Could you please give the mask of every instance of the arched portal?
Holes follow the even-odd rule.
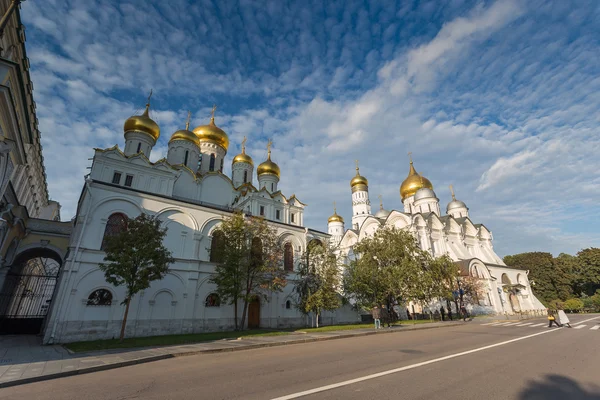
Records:
[[[50,308],[50,304],[57,284],[57,280],[62,261],[59,255],[53,251],[46,248],[35,248],[18,255],[9,269],[0,290],[0,334],[37,334],[41,332],[46,317]]]

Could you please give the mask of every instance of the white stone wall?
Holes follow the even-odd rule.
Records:
[[[208,282],[215,265],[209,261],[209,252],[212,234],[219,224],[225,212],[182,202],[138,193],[97,183],[91,183],[80,208],[79,225],[72,237],[70,254],[61,274],[56,296],[57,302],[46,331],[45,342],[66,342],[118,337],[124,306],[119,305],[125,296],[124,288],[107,284],[98,266],[103,261],[104,253],[100,248],[107,220],[112,213],[120,212],[132,218],[143,212],[159,216],[168,229],[165,243],[176,259],[165,278],[155,282],[147,289],[133,298],[130,308],[127,327],[127,336],[137,336],[229,330],[233,328],[233,306],[223,304],[219,307],[205,307],[206,297],[216,289]],[[261,302],[261,327],[267,328],[304,326],[305,318],[294,308],[286,309],[286,301],[293,297],[293,275],[289,274],[290,281],[282,293],[273,293],[269,300]],[[304,228],[275,224],[281,244],[291,242],[296,258],[306,250],[307,233]],[[98,289],[108,289],[113,295],[112,306],[87,306],[88,295]],[[358,315],[350,310],[341,310],[332,316],[336,323],[358,321]],[[322,235],[321,240],[326,241],[328,236]]]
[[[195,144],[183,139],[170,141],[168,147],[167,161],[172,165],[184,164],[194,172],[197,172],[198,168],[199,153],[199,148]],[[185,155],[187,151],[187,164]]]
[[[139,153],[143,153],[146,157],[150,158],[152,149],[155,144],[155,140],[147,134],[140,132],[133,131],[125,133],[125,148],[124,153],[129,156],[135,154]],[[137,151],[139,145],[141,151]]]

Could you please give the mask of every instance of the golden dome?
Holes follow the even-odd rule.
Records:
[[[419,189],[423,188],[427,188],[433,190],[433,186],[430,181],[426,178],[418,174],[415,169],[411,159],[409,173],[406,179],[402,183],[400,187],[400,194],[403,201],[408,197],[413,196]]]
[[[212,116],[209,125],[203,125],[196,127],[193,131],[199,139],[199,142],[208,141],[216,144],[227,150],[229,145],[229,139],[227,134],[221,129],[214,124],[214,116]]]
[[[251,157],[245,153],[245,148],[246,138],[245,136],[242,142],[242,153],[239,154],[235,156],[232,162],[232,165],[236,163],[241,163],[239,162],[247,163],[253,166],[253,161]]]
[[[257,175],[259,176],[264,175],[268,175],[268,174],[277,176],[277,178],[280,178],[280,170],[279,166],[275,163],[271,161],[270,156],[271,153],[269,149],[268,155],[268,159],[259,165],[257,169]]]
[[[353,193],[359,190],[364,191],[368,190],[368,182],[367,178],[364,177],[359,174],[358,160],[356,163],[356,173],[355,177],[351,180],[350,184]]]
[[[185,129],[179,130],[175,132],[172,136],[169,141],[169,143],[175,140],[185,140],[194,143],[195,145],[199,145],[199,141],[197,136],[191,131],[189,130],[189,126],[191,113],[188,110],[188,120],[187,118]]]
[[[336,210],[335,203],[334,204],[334,214],[329,217],[328,219],[328,223],[337,222],[345,223],[344,222],[344,220],[342,216],[338,215]]]
[[[133,116],[127,119],[124,124],[124,133],[133,131],[145,133],[151,136],[155,141],[159,139],[160,133],[160,129],[157,123],[149,117],[149,108],[150,104],[147,102],[145,110],[142,115],[138,116]]]

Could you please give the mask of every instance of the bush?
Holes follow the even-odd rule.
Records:
[[[557,299],[553,299],[555,300],[552,300],[547,303],[547,307],[550,309],[562,309],[564,308],[564,304],[561,300]]]
[[[584,303],[581,299],[573,298],[565,301],[563,306],[565,310],[568,310],[572,312],[576,312],[581,311],[584,307]]]

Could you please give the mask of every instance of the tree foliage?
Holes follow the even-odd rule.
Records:
[[[171,253],[162,243],[168,229],[161,227],[161,221],[154,217],[143,213],[134,219],[127,219],[127,229],[113,236],[106,237],[104,248],[106,255],[104,259],[105,263],[98,265],[104,273],[106,281],[115,286],[125,286],[126,292],[125,298],[122,304],[126,305],[120,336],[123,341],[130,303],[133,296],[139,292],[149,287],[152,281],[162,279],[168,271],[169,264],[174,262]]]
[[[573,263],[572,256],[562,254],[555,259],[550,253],[536,252],[529,252],[504,257],[504,262],[509,266],[529,271],[528,280],[535,282],[533,289],[535,293],[540,299],[546,303],[554,299],[565,300],[572,295],[573,267]]]
[[[323,310],[333,311],[341,306],[341,265],[338,259],[330,247],[319,242],[314,241],[309,243],[307,250],[300,260],[297,276],[294,289],[297,296],[297,302],[296,306],[303,314],[307,314],[311,312],[316,315],[317,327],[318,325],[318,318]]]
[[[376,231],[374,236],[365,238],[355,245],[354,250],[357,258],[351,262],[346,271],[344,278],[344,291],[347,296],[355,301],[358,308],[369,309],[376,305],[385,304],[389,305],[393,302],[404,303],[412,300],[416,301],[427,302],[435,298],[447,297],[451,292],[457,269],[456,265],[448,258],[435,259],[426,251],[421,250],[414,236],[408,231],[390,227],[386,227]]]
[[[210,281],[216,285],[218,294],[223,301],[234,306],[235,330],[244,328],[249,303],[256,297],[267,300],[269,292],[280,291],[286,284],[286,274],[282,267],[282,245],[278,242],[276,232],[263,218],[252,217],[246,218],[243,214],[238,212],[224,219],[218,228],[221,234],[220,246],[212,251],[218,252],[215,258],[218,261]],[[244,302],[240,321],[238,315],[238,301]]]
[[[600,248],[590,248],[579,251],[577,254],[577,261],[575,264],[575,291],[577,294],[584,293],[590,296],[594,294],[596,290],[600,289]]]
[[[563,305],[563,309],[573,312],[577,312],[582,310],[584,306],[584,305],[583,301],[577,298],[572,298],[567,300],[566,300]]]

